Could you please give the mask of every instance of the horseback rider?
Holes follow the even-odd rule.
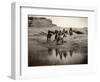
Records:
[[[52,34],[50,30],[48,30],[47,39],[47,41],[50,41],[51,39]]]
[[[69,30],[69,34],[72,35],[73,35],[73,31],[71,27]]]

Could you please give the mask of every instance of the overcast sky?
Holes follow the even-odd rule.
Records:
[[[56,24],[57,26],[66,27],[78,27],[76,28],[88,27],[88,18],[86,17],[67,17],[53,16],[33,16],[36,17],[44,17],[52,20],[53,24]]]

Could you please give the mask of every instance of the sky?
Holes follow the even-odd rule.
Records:
[[[52,20],[52,23],[58,25],[56,26],[65,27],[75,27],[79,28],[88,27],[88,18],[86,17],[71,17],[65,16],[67,17],[57,16],[33,16],[36,17],[44,17]]]

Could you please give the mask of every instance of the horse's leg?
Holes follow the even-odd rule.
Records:
[[[48,36],[47,38],[47,43],[48,41]]]
[[[59,39],[57,37],[56,42],[57,46],[58,45]]]

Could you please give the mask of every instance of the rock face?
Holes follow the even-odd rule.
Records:
[[[52,20],[42,17],[28,17],[28,26],[31,27],[49,27],[56,26],[56,25],[52,23]]]

